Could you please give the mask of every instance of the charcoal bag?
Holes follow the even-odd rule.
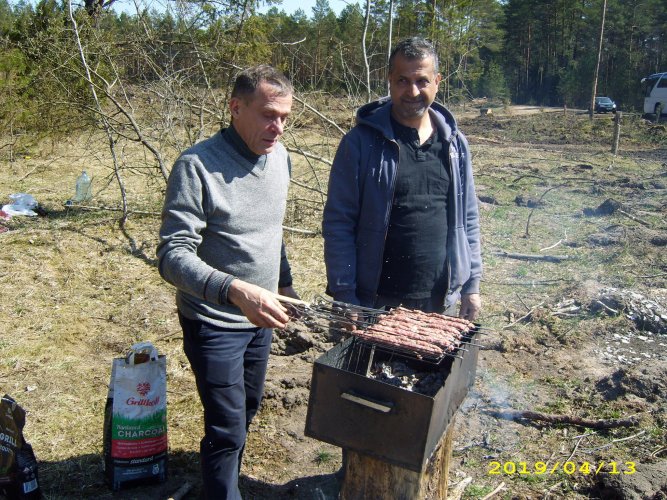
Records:
[[[38,481],[38,465],[31,445],[25,441],[23,434],[26,418],[25,412],[11,396],[5,395],[0,399],[0,495],[4,494],[7,498],[24,500],[41,498],[41,492]]]
[[[125,485],[154,481],[158,482],[166,480],[168,445],[166,403],[166,357],[158,354],[156,348],[149,342],[142,342],[132,346],[125,357],[113,360],[104,420],[104,453],[105,475],[114,492]]]

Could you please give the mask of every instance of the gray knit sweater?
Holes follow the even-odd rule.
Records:
[[[275,292],[279,286],[291,285],[289,269],[282,245],[282,226],[289,183],[289,157],[284,147],[278,143],[272,152],[253,163],[239,154],[232,144],[219,133],[185,151],[174,164],[168,182],[162,216],[162,223],[157,251],[160,276],[177,288],[176,299],[178,309],[186,318],[202,320],[225,328],[241,329],[253,327],[237,307],[227,302],[227,293],[230,283],[237,278]]]

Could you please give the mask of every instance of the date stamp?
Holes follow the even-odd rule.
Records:
[[[502,462],[498,461],[491,461],[489,464],[488,475],[545,475],[563,473],[567,475],[573,475],[577,474],[586,475],[608,474],[619,475],[619,474],[630,475],[636,473],[636,466],[635,462],[631,461],[620,462],[614,461],[607,462],[603,461],[597,462],[589,462],[585,461],[581,462],[568,461],[564,462],[544,462],[538,461],[533,463],[521,461],[506,461]]]

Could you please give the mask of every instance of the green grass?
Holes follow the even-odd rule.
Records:
[[[477,499],[482,498],[495,489],[490,486],[483,486],[472,484],[470,484],[466,489],[462,497],[462,498],[467,499]]]
[[[328,451],[324,450],[319,450],[321,451],[318,451],[315,457],[314,461],[317,465],[321,465],[326,464],[330,462],[334,459],[334,455]]]

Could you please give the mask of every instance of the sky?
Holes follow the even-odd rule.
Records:
[[[279,10],[283,10],[289,14],[293,14],[297,9],[301,8],[309,19],[312,15],[312,8],[316,5],[316,0],[283,0],[281,5],[275,5]],[[359,3],[354,0],[329,0],[329,5],[336,15],[339,15],[344,8],[349,4]],[[260,12],[264,13],[268,11],[270,7],[265,6],[259,9]]]

